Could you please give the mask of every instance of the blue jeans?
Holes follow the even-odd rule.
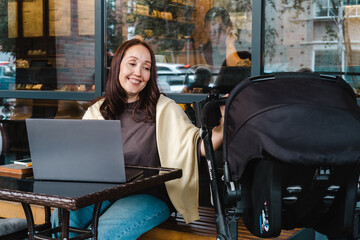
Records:
[[[103,201],[101,209],[101,215],[99,219],[98,232],[98,240],[118,240],[123,239],[127,240],[136,239],[149,230],[167,220],[170,215],[170,211],[165,202],[153,196],[145,194],[138,194],[125,197],[118,200],[112,204],[108,201]],[[92,219],[93,209],[93,205],[74,211],[70,211],[70,226],[81,228],[88,228]],[[58,218],[58,209],[55,209],[51,217],[52,226],[55,227],[59,225]],[[77,235],[71,232],[69,238]]]

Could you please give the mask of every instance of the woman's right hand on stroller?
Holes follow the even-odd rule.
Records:
[[[222,144],[223,140],[223,128],[224,124],[225,104],[226,100],[229,95],[228,93],[221,98],[216,99],[215,102],[211,102],[212,100],[206,104],[205,104],[202,115],[202,125],[206,124],[206,127],[208,131],[212,130],[212,136],[211,140],[212,140],[213,149],[215,150]],[[204,144],[202,141],[201,148],[201,156],[205,156],[205,151]],[[204,109],[207,108],[209,109]],[[215,109],[218,108],[220,109]],[[220,112],[220,117],[219,115]]]

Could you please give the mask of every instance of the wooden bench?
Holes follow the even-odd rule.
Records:
[[[182,240],[186,239],[197,240],[216,240],[216,228],[214,214],[214,209],[207,207],[199,207],[200,220],[194,222],[186,225],[183,219],[180,215],[172,215],[166,222],[151,230],[138,239],[140,240],[166,240],[170,239],[175,240]],[[238,222],[238,239],[260,239],[249,232],[245,227],[241,219]],[[295,229],[293,230],[283,230],[280,236],[272,239],[289,239],[298,233],[301,229]]]
[[[214,213],[214,209],[210,207],[199,207],[200,220],[194,222],[186,225],[181,215],[172,215],[166,222],[151,230],[139,238],[141,240],[187,240],[185,239],[194,240],[216,240],[216,229]],[[0,201],[0,218],[26,218],[20,203],[5,201]],[[260,239],[250,233],[245,227],[240,218],[238,225],[238,239]],[[32,211],[33,209],[34,220],[36,224],[40,224],[44,222],[44,208],[41,206],[31,205]],[[274,239],[290,239],[302,229],[295,229],[293,230],[283,230],[278,238]]]
[[[24,211],[22,207],[21,203],[14,202],[8,201],[0,200],[0,218],[21,218],[26,219]],[[43,206],[35,205],[31,205],[33,215],[35,223],[36,224],[40,224],[44,223],[45,219],[45,213],[44,208]]]

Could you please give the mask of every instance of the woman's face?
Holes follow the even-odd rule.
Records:
[[[216,46],[221,46],[219,45],[225,44],[226,37],[228,32],[228,28],[222,21],[221,17],[219,16],[209,21],[205,24],[205,28],[209,36],[211,43]]]
[[[145,87],[150,78],[151,60],[151,56],[149,50],[145,46],[141,45],[134,45],[127,49],[120,65],[119,81],[122,88],[126,91],[129,103],[138,100],[139,94]]]

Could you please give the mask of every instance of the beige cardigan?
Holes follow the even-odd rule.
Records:
[[[197,158],[197,143],[200,133],[199,129],[192,124],[180,106],[176,104],[173,100],[161,95],[156,106],[156,136],[157,144],[160,160],[162,167],[177,168],[182,169],[183,174],[182,178],[170,181],[166,183],[168,194],[175,208],[183,217],[186,223],[188,223],[199,219],[198,208],[199,182]],[[99,100],[88,109],[82,119],[104,119],[99,110],[103,100]]]

